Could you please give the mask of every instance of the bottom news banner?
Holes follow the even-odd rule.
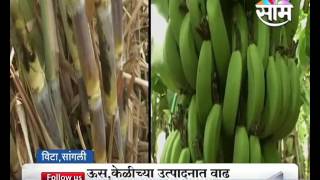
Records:
[[[22,169],[22,179],[25,180],[88,180],[102,180],[121,179],[125,180],[130,179],[155,179],[159,180],[172,179],[215,179],[250,180],[298,180],[298,167],[294,164],[97,164],[91,163],[93,164],[25,164]]]

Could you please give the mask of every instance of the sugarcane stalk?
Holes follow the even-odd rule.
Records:
[[[118,152],[120,162],[123,162],[124,159],[121,133],[120,128],[120,119],[115,116],[117,112],[118,103],[117,100],[117,76],[116,78],[117,70],[115,53],[114,34],[113,30],[112,11],[112,7],[110,1],[106,0],[99,0],[97,8],[97,30],[99,38],[99,48],[100,54],[99,59],[101,63],[103,88],[104,102],[104,106],[106,114],[107,121],[111,124],[111,133],[114,129],[116,142],[115,142]],[[108,152],[111,153],[112,149],[113,132],[110,137]]]
[[[119,61],[123,50],[123,42],[122,23],[122,0],[111,0],[112,8],[112,18],[113,26],[115,50],[115,56],[117,61]]]
[[[34,53],[30,45],[26,39],[26,26],[25,22],[20,16],[16,16],[20,13],[15,11],[19,9],[14,5],[18,5],[13,2],[11,10],[14,26],[11,31],[18,37],[16,38],[22,42],[21,46],[18,42],[15,42],[15,48],[17,51],[17,57],[22,75],[25,79],[26,83],[30,89],[31,96],[37,112],[40,118],[39,124],[46,142],[45,146],[49,148],[63,148],[64,144],[62,138],[60,134],[57,120],[54,111],[54,107],[52,103],[51,96],[49,96],[49,92],[45,78],[45,75],[40,64],[38,54]]]
[[[56,115],[54,109],[54,105],[50,97],[48,86],[45,81],[45,77],[44,73],[41,68],[39,60],[36,55],[34,62],[29,63],[30,68],[29,71],[26,68],[26,76],[30,85],[37,110],[40,116],[42,121],[41,126],[45,126],[46,131],[43,132],[47,135],[46,141],[48,148],[53,149],[60,148],[64,148],[63,136],[61,135]]]
[[[67,19],[69,17],[67,13],[66,7],[65,0],[60,0],[58,1],[61,14],[63,28],[64,28],[68,48],[72,58],[74,68],[76,72],[78,84],[79,95],[80,99],[81,117],[82,120],[85,125],[89,125],[90,123],[90,118],[88,104],[87,97],[85,92],[85,88],[80,65],[78,51],[77,47],[75,43],[74,35],[72,29],[72,21],[68,23]]]
[[[86,15],[84,4],[85,4],[84,0],[69,0],[67,6],[70,13],[73,21],[76,43],[78,48],[80,64],[87,94],[91,120],[91,127],[92,131],[93,145],[95,152],[95,158],[96,162],[101,163],[107,161],[106,156],[106,143],[105,122],[102,101],[100,86],[98,65],[95,60],[94,52],[91,37],[89,25]]]
[[[66,119],[61,119],[67,117],[62,115],[62,111],[63,105],[60,89],[59,74],[59,53],[57,33],[54,10],[53,7],[53,2],[48,0],[40,0],[41,19],[41,23],[43,32],[43,39],[45,51],[45,70],[46,78],[48,82],[49,91],[53,101],[54,109],[58,123],[59,130],[60,136],[64,137],[63,136],[63,121],[69,121]]]
[[[58,70],[59,66],[58,61],[58,54],[59,54],[57,37],[56,26],[54,16],[53,7],[52,1],[46,0],[40,0],[41,18],[41,23],[43,32],[44,40],[45,54],[46,76],[48,82],[52,81],[56,81],[58,78]]]
[[[113,33],[112,25],[111,9],[110,2],[105,0],[101,0],[99,4],[97,11],[97,30],[99,38],[99,44],[100,56],[99,58],[101,63],[102,75],[103,86],[104,92],[106,96],[105,98],[106,106],[106,112],[108,116],[108,119],[115,115],[117,108],[117,93],[116,76],[117,70],[116,66],[115,57]]]
[[[33,0],[14,0],[11,2],[16,3],[15,8],[17,8],[16,13],[16,15],[20,16],[24,21],[25,23],[25,28],[26,34],[25,41],[29,41],[27,42],[30,43],[30,48],[31,48],[38,54],[40,61],[40,62],[43,66],[44,60],[44,56],[43,39],[41,30],[35,15],[34,2]]]

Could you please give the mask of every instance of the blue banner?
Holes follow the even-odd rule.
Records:
[[[93,151],[89,150],[38,150],[37,153],[36,159],[37,163],[94,163],[94,155]]]

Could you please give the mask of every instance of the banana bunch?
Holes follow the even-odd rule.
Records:
[[[294,51],[293,40],[292,32],[296,29],[296,24],[275,28],[269,27],[262,23],[256,16],[253,3],[247,4],[240,2],[233,4],[230,10],[219,0],[170,0],[168,4],[168,13],[165,37],[159,45],[164,47],[156,49],[152,54],[151,64],[155,64],[151,70],[156,72],[167,87],[181,95],[191,99],[181,119],[183,125],[174,127],[169,134],[160,161],[162,163],[213,163],[226,162],[243,163],[282,162],[278,150],[278,141],[290,134],[294,128],[299,115],[301,103],[300,96],[299,71],[296,60],[287,50]],[[299,18],[295,14],[293,18]],[[292,21],[296,23],[297,19]]]

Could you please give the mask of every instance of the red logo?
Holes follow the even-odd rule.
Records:
[[[41,180],[85,180],[85,173],[83,172],[42,172],[41,175]]]

